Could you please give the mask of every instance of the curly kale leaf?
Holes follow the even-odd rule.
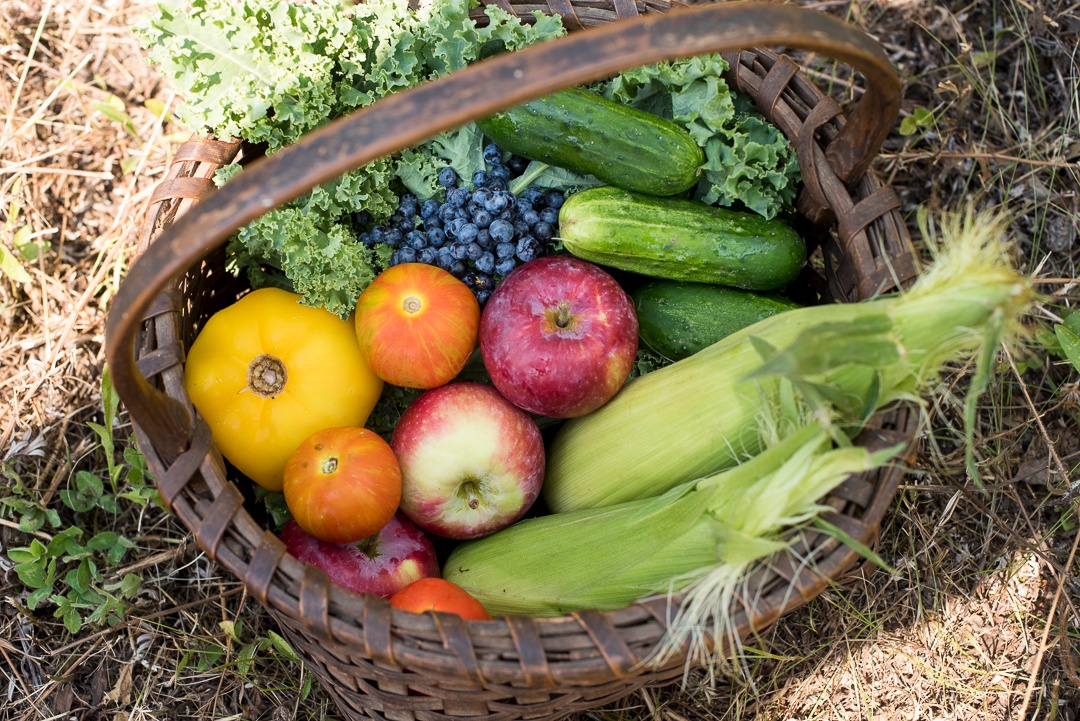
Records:
[[[157,7],[140,19],[134,30],[157,66],[184,99],[176,115],[193,130],[263,144],[271,154],[324,124],[387,95],[461,68],[477,59],[488,42],[511,50],[564,33],[560,19],[539,14],[531,26],[493,6],[486,8],[490,23],[481,29],[469,17],[470,0],[442,0],[411,10],[405,0],[370,0],[357,4],[329,2],[297,3],[269,0],[159,0]],[[385,221],[393,213],[401,184],[424,199],[437,193],[436,173],[450,163],[463,174],[482,167],[482,136],[473,125],[443,134],[407,151],[370,163],[257,220],[241,231],[229,245],[234,271],[246,273],[253,284],[284,285],[303,295],[305,301],[343,315],[386,261],[357,245],[352,214],[365,210],[377,221]],[[221,177],[238,172],[231,167]]]
[[[646,66],[620,74],[602,86],[601,91],[608,97],[671,120],[684,127],[705,151],[706,163],[694,197],[705,202],[729,207],[737,203],[769,219],[792,208],[799,176],[797,159],[786,138],[760,115],[747,98],[731,91],[721,76],[728,66],[720,55],[706,55],[689,59]]]

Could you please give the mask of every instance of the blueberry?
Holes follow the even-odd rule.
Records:
[[[502,161],[502,152],[498,146],[492,143],[485,146],[482,151],[484,160],[488,165],[499,165]]]
[[[401,220],[395,227],[404,235],[414,230],[415,225],[412,220]]]
[[[445,230],[447,234],[456,238],[460,231],[467,221],[464,219],[455,217],[447,223]]]
[[[513,222],[513,227],[515,235],[519,237],[521,236],[528,235],[531,231],[531,226],[523,220],[519,219]]]
[[[473,221],[476,226],[481,229],[489,227],[493,220],[492,213],[482,208],[472,215]]]
[[[461,279],[468,287],[472,288],[476,285],[477,274],[473,271],[467,271]]]
[[[565,196],[563,192],[559,190],[550,190],[545,196],[545,202],[547,207],[555,209],[561,208],[565,200]]]
[[[447,203],[456,208],[461,208],[465,206],[471,197],[471,193],[466,187],[456,187],[451,189],[447,193]]]
[[[403,238],[402,232],[397,228],[391,228],[383,232],[383,242],[389,246],[393,247],[397,247],[401,245]]]
[[[441,206],[438,211],[436,217],[445,222],[447,222],[453,218],[456,211],[455,207],[448,203]]]
[[[540,248],[539,244],[535,238],[527,235],[520,239],[517,244],[516,251],[517,258],[524,263],[528,262],[536,258],[539,254]]]
[[[478,170],[473,173],[471,180],[473,185],[479,188],[484,186],[487,184],[489,177],[486,171],[482,170]]]
[[[479,305],[483,306],[491,296],[492,291],[488,290],[480,290],[475,293],[475,296]]]
[[[446,240],[446,233],[440,228],[433,228],[428,230],[427,235],[426,233],[429,246],[436,248],[442,247]]]
[[[466,257],[474,262],[482,256],[485,251],[478,242],[473,241],[468,244],[466,248]]]
[[[490,252],[484,252],[475,262],[475,267],[477,271],[489,275],[495,271],[495,260],[494,255]]]
[[[438,254],[437,250],[429,246],[419,251],[417,258],[418,262],[430,265],[435,264]]]
[[[530,187],[520,196],[535,206],[543,201],[543,192],[541,189],[534,187]]]
[[[440,170],[438,176],[438,184],[445,188],[450,188],[456,185],[458,181],[458,176],[455,170],[451,167],[447,166]]]
[[[512,259],[516,251],[516,247],[514,243],[510,242],[502,242],[497,245],[495,251],[497,258],[501,259],[510,258]]]
[[[358,241],[365,247],[369,248],[373,247],[376,243],[372,240],[372,236],[371,232],[366,231],[359,234]]]
[[[533,230],[533,234],[541,243],[545,243],[551,240],[554,236],[555,232],[553,226],[546,222],[541,221],[534,226]]]
[[[511,173],[507,167],[503,165],[497,165],[488,172],[492,180],[498,180],[505,184],[510,179]]]
[[[485,202],[484,206],[486,210],[494,214],[501,213],[510,207],[512,196],[506,191],[502,191],[492,194],[490,198]]]
[[[417,254],[416,250],[409,246],[405,246],[398,251],[400,263],[411,263],[417,261]]]
[[[425,230],[430,231],[434,229],[444,230],[444,221],[437,216],[427,219],[424,223]]]
[[[394,266],[400,263],[400,251],[396,250],[391,254],[389,262],[389,266]]]
[[[440,203],[432,197],[424,202],[420,208],[419,214],[421,218],[426,219],[433,217],[440,210]]]
[[[449,271],[455,278],[462,279],[468,272],[468,265],[462,260],[454,260],[449,269]]]
[[[510,257],[502,257],[495,263],[495,273],[504,276],[510,273],[516,266],[516,262],[512,254]]]
[[[353,221],[356,226],[361,227],[367,227],[374,221],[369,211],[363,210],[353,212]]]
[[[559,214],[558,209],[548,207],[541,210],[539,214],[540,220],[548,223],[554,226],[558,224]]]
[[[464,260],[467,256],[467,245],[463,242],[459,241],[450,245],[449,247],[451,255],[455,260]]]
[[[427,236],[424,232],[417,230],[412,230],[406,237],[406,243],[415,250],[419,251],[428,246]]]
[[[506,182],[500,177],[490,177],[485,187],[492,191],[500,192],[506,190]]]
[[[529,163],[527,159],[521,156],[515,155],[510,155],[512,156],[504,163],[513,175],[519,175],[525,171]]]
[[[471,242],[475,240],[480,229],[473,223],[464,223],[456,235],[459,240],[465,243]]]
[[[418,202],[416,197],[411,194],[402,195],[399,205],[399,210],[405,218],[406,217],[417,215]]]
[[[493,194],[493,192],[488,187],[479,187],[472,195],[471,200],[477,207],[484,207]]]
[[[497,243],[508,243],[513,240],[514,232],[514,226],[506,220],[498,219],[493,221],[489,227],[489,232],[492,239]]]
[[[516,214],[520,216],[529,211],[534,210],[533,204],[524,198],[518,198],[515,202],[514,209]]]
[[[476,241],[480,246],[486,250],[492,248],[493,244],[489,229],[481,229],[478,234]]]

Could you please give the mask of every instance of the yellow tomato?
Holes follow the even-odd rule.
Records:
[[[240,471],[268,490],[281,491],[286,461],[305,438],[322,429],[341,426],[363,426],[380,395],[383,383],[369,368],[360,351],[352,320],[343,320],[325,310],[301,305],[299,295],[268,287],[248,294],[232,305],[211,316],[189,350],[185,370],[185,385],[193,404],[208,423],[220,451]]]

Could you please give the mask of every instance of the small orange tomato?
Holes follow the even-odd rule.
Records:
[[[466,620],[488,620],[492,618],[480,602],[459,586],[451,582],[438,577],[427,577],[415,581],[396,593],[389,599],[391,606],[416,613],[421,613],[431,610],[456,614]]]
[[[372,536],[388,523],[398,508],[402,490],[402,477],[399,464],[390,446],[376,433],[360,427],[337,427],[316,432],[303,441],[290,457],[285,467],[283,491],[287,505],[297,523],[311,535],[322,541],[339,544],[356,542]]]
[[[443,269],[420,263],[405,263],[387,268],[359,296],[355,317],[355,327],[361,351],[372,370],[383,381],[398,386],[428,390],[449,382],[462,370],[478,342],[480,308],[475,296],[465,284]]]

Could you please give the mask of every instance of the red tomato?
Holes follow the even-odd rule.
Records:
[[[459,586],[449,581],[436,577],[427,577],[415,581],[393,595],[389,600],[393,607],[417,613],[421,613],[430,610],[453,613],[467,620],[488,620],[492,618],[481,603]]]
[[[388,443],[371,430],[355,427],[337,427],[316,432],[303,441],[285,465],[283,491],[287,505],[298,524],[311,535],[323,541],[340,544],[359,541],[375,534],[392,518],[400,502],[402,487],[402,475],[397,459]]]
[[[355,317],[355,327],[362,354],[374,373],[385,382],[402,387],[429,389],[448,383],[461,371],[477,344],[480,314],[479,304],[469,287],[442,268],[419,263],[404,263],[392,267],[381,273],[359,296]]]

